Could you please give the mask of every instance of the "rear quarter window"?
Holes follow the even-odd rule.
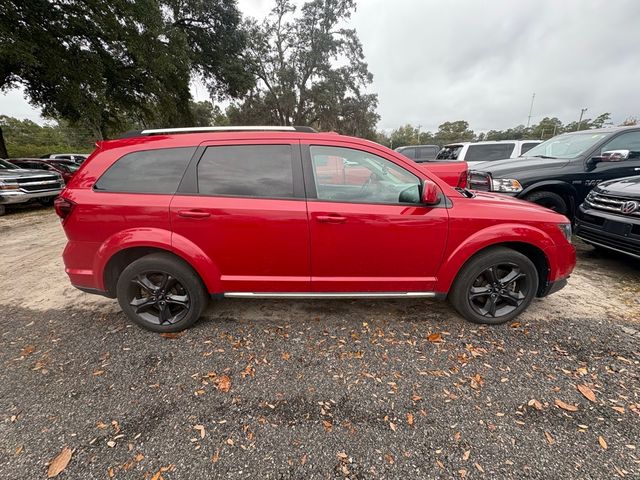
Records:
[[[521,154],[523,154],[527,152],[540,143],[538,142],[533,143],[529,142],[530,143],[523,143],[521,147]]]
[[[515,145],[514,143],[499,144],[469,145],[465,158],[466,161],[492,161],[511,158],[510,157],[513,152]]]
[[[133,152],[125,155],[116,161],[100,178],[95,184],[94,189],[99,191],[116,192],[174,194],[178,187],[187,166],[195,151],[196,147],[180,147],[182,148],[159,149]]]

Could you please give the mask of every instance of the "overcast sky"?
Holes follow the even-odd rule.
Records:
[[[586,118],[610,111],[616,124],[631,116],[640,116],[638,85],[640,78],[640,26],[640,0],[484,0],[359,0],[357,11],[349,23],[359,34],[374,80],[371,90],[379,95],[380,128],[391,129],[406,123],[421,125],[423,130],[435,130],[440,123],[449,120],[467,120],[475,131],[506,128],[526,123],[532,94],[536,92],[532,124],[547,116],[556,116],[566,123],[578,119],[581,108],[587,108]],[[29,106],[19,90],[0,96],[0,114],[39,120],[38,111]],[[261,18],[271,9],[272,0],[239,0],[238,4],[245,15]],[[207,97],[205,89],[194,84],[194,94],[199,100]]]

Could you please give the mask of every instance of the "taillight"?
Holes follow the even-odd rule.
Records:
[[[467,182],[468,170],[464,170],[460,175],[458,182],[457,187],[462,188],[466,188],[467,184]]]
[[[64,221],[71,213],[75,205],[72,201],[62,197],[57,197],[54,201],[54,207],[57,215]]]

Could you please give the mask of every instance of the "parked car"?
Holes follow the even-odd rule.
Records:
[[[636,175],[640,172],[640,127],[616,127],[573,132],[559,135],[533,148],[527,153],[526,158],[498,161],[482,166],[482,172],[470,171],[468,186],[473,189],[503,193],[541,205],[573,218],[577,206],[581,204],[591,189],[602,181]]]
[[[80,166],[70,161],[70,164],[64,163],[60,161],[52,161],[48,159],[22,158],[14,158],[9,159],[10,163],[24,169],[37,170],[44,170],[59,173],[67,184],[68,182]]]
[[[409,146],[402,146],[395,149],[395,151],[401,153],[407,157],[418,163],[434,161],[441,148],[437,145],[413,145]]]
[[[48,154],[40,157],[44,159],[61,160],[70,160],[80,165],[88,158],[89,154],[67,153],[62,153],[60,154]]]
[[[55,203],[68,240],[63,256],[70,282],[81,290],[116,298],[131,321],[156,332],[181,331],[195,322],[211,297],[254,298],[448,298],[460,314],[472,322],[495,324],[510,320],[522,312],[535,296],[542,297],[563,287],[575,264],[575,250],[570,241],[571,225],[566,217],[537,206],[502,196],[458,190],[397,152],[366,140],[297,127],[212,127],[193,130],[183,129],[147,130],[125,139],[100,142],[94,155],[84,164]],[[331,158],[341,158],[346,175],[326,175],[325,167]]]
[[[522,156],[535,146],[543,142],[537,140],[503,140],[499,141],[463,142],[445,145],[436,156],[436,161],[466,161],[470,167],[475,168],[481,163],[514,158]]]
[[[51,205],[54,199],[62,190],[65,184],[61,175],[56,172],[51,172],[39,170],[29,170],[20,168],[5,160],[0,159],[0,216],[5,214],[6,205],[26,203],[36,201],[44,205]]]
[[[590,192],[577,211],[575,223],[577,236],[593,246],[617,251],[640,259],[640,176],[634,176],[600,183]]]

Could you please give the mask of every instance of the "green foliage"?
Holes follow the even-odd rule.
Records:
[[[253,82],[239,58],[246,40],[239,26],[240,16],[234,0],[70,0],[63,2],[52,0],[9,0],[4,2],[0,19],[0,90],[21,84],[34,105],[42,108],[45,116],[65,119],[104,138],[133,126],[187,125],[192,122],[189,85],[191,75],[200,75],[214,94],[237,95],[247,90]]]
[[[373,81],[364,58],[362,47],[355,30],[343,27],[355,8],[355,0],[314,0],[306,2],[297,15],[296,8],[290,0],[276,0],[276,6],[265,20],[259,23],[253,19],[247,22],[248,41],[247,66],[256,78],[256,85],[242,102],[231,105],[226,112],[233,124],[311,125],[323,130],[332,130],[368,138],[376,138],[375,125],[380,117],[375,113],[378,95],[365,93],[365,88]]]
[[[6,116],[0,115],[0,127],[4,132],[8,152],[7,157],[38,157],[46,154],[57,153],[89,153],[94,149],[96,138],[91,132],[72,127],[63,122],[40,125],[29,120],[21,120]]]

